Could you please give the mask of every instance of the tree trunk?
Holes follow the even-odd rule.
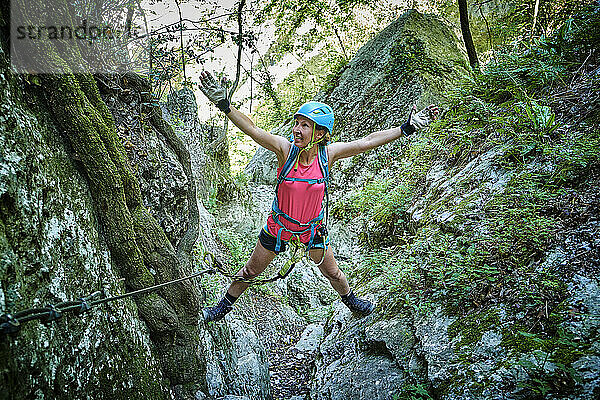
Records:
[[[532,27],[531,32],[532,38],[535,34],[535,32],[537,21],[539,10],[540,0],[536,0],[535,6],[534,9],[534,13]]]
[[[471,66],[474,71],[479,71],[479,64],[477,55],[475,47],[473,41],[470,29],[468,11],[467,0],[458,0],[461,30],[469,61]]]

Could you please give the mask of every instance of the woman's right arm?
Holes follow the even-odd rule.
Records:
[[[225,115],[243,132],[252,138],[257,143],[261,146],[275,153],[277,157],[279,166],[283,165],[289,153],[292,144],[285,138],[281,136],[272,134],[262,129],[257,127],[251,119],[231,105],[230,107],[231,111]]]

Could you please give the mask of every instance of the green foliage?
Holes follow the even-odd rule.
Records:
[[[385,315],[404,313],[423,315],[442,305],[445,313],[458,317],[448,328],[450,338],[459,338],[456,349],[459,360],[466,364],[472,363],[474,350],[486,332],[493,331],[501,336],[501,349],[507,353],[506,369],[517,368],[527,373],[518,390],[529,398],[568,397],[575,389],[579,378],[571,364],[590,351],[590,346],[562,328],[572,319],[572,310],[563,305],[569,295],[565,278],[573,272],[571,264],[554,265],[546,259],[568,221],[562,212],[565,194],[578,190],[600,166],[600,133],[596,125],[574,120],[553,95],[570,90],[574,77],[580,77],[580,65],[591,53],[580,28],[597,29],[596,24],[573,20],[562,25],[556,34],[517,44],[512,50],[498,53],[495,60],[478,75],[467,79],[450,94],[444,118],[411,141],[409,148],[394,156],[399,162],[375,156],[370,157],[368,167],[383,172],[393,163],[394,179],[372,178],[360,191],[349,196],[333,210],[335,217],[348,220],[363,219],[366,224],[360,238],[373,239],[375,231],[385,233],[390,240],[370,241],[369,251],[349,275],[354,284],[380,294],[379,302],[386,304]],[[441,166],[446,174],[454,176],[481,154],[492,155],[496,188],[488,193],[477,175],[453,181],[450,197],[446,188],[431,188],[422,199],[418,224],[403,214],[416,199],[415,193],[422,193],[423,177]],[[407,387],[399,398],[429,398],[425,387]],[[475,391],[485,386],[486,382],[472,382],[466,371],[454,383],[454,389],[469,380]],[[587,80],[588,90],[597,91],[597,83]],[[597,19],[597,8],[593,8],[591,20]],[[359,159],[355,162],[363,169],[365,160]]]
[[[507,15],[502,18],[494,25],[490,26],[492,36],[498,38],[503,38],[504,44],[519,38],[529,38],[533,36],[552,34],[566,19],[579,15],[577,14],[594,4],[594,0],[562,0],[550,2],[538,2],[537,22],[534,31],[532,31],[536,0],[526,0],[524,1],[509,1],[507,5],[510,9]]]
[[[529,102],[527,103],[520,103],[521,106],[524,107],[528,117],[531,121],[533,125],[533,132],[539,135],[550,135],[560,126],[555,121],[555,115],[551,108],[547,106],[538,104],[534,99]]]
[[[282,120],[291,115],[304,103],[310,100],[321,90],[327,90],[339,75],[339,73],[348,62],[335,51],[314,56],[308,60],[294,72],[288,75],[277,87],[274,91],[277,96],[267,96],[257,109],[253,116],[256,120],[258,125],[268,129],[273,129],[281,124]]]
[[[239,130],[234,129],[228,133],[229,156],[231,167],[231,171],[234,176],[234,179],[239,179],[235,176],[239,174],[240,180],[243,174],[243,170],[250,161],[255,153],[258,146],[251,138]]]
[[[475,78],[480,81],[479,88],[485,88],[489,87],[493,90],[480,90],[482,95],[487,95],[486,100],[501,103],[513,97],[522,100],[525,93],[539,94],[566,83],[570,73],[579,68],[582,63],[593,54],[589,52],[599,40],[600,22],[600,5],[582,3],[572,7],[568,7],[572,17],[565,19],[564,14],[556,21],[556,29],[537,37],[530,41],[521,39],[498,51],[496,55],[486,67],[485,73]],[[579,6],[583,9],[575,13]]]
[[[330,71],[328,75],[324,78],[320,90],[327,94],[330,94],[332,90],[336,87],[339,79],[342,73],[348,65],[348,60],[341,57],[336,57],[338,58],[334,58],[330,64]]]
[[[359,218],[364,222],[365,230],[361,237],[362,242],[372,247],[376,245],[384,245],[389,236],[393,236],[395,231],[401,230],[406,222],[405,213],[412,195],[410,187],[389,179],[384,180],[376,179],[367,183],[361,191],[351,196],[346,200],[334,205],[331,215],[348,221],[354,219]]]
[[[387,1],[344,0],[320,2],[296,1],[292,2],[271,0],[262,5],[254,20],[258,24],[271,20],[277,28],[277,38],[258,65],[261,104],[253,116],[259,126],[268,129],[276,127],[302,104],[312,98],[320,91],[328,92],[332,90],[343,69],[358,49],[375,34],[397,17],[401,9],[400,5],[391,6]],[[272,74],[273,66],[286,68],[290,72],[284,81],[277,84]]]
[[[400,84],[415,77],[416,75],[425,73],[434,74],[438,72],[440,68],[427,54],[424,42],[410,34],[406,34],[404,38],[396,43],[390,50],[391,61],[388,65],[386,72],[386,77],[397,84]]]
[[[250,238],[242,236],[241,234],[235,231],[233,227],[229,227],[224,229],[222,228],[216,231],[218,239],[226,246],[229,251],[231,264],[234,266],[235,272],[246,264],[246,262],[249,257],[251,249],[255,239],[254,237]]]
[[[500,261],[509,269],[524,267],[531,261],[539,258],[547,248],[556,226],[555,219],[540,212],[546,201],[552,200],[552,195],[545,191],[536,181],[538,177],[533,174],[525,172],[515,176],[508,184],[504,195],[496,197],[488,203],[485,210],[487,215],[486,224],[487,232],[481,236],[486,242],[485,247],[492,261]]]
[[[400,395],[394,395],[392,400],[433,400],[433,398],[428,391],[424,385],[420,383],[415,383],[413,384],[408,384],[403,387]]]
[[[567,395],[571,393],[576,383],[580,382],[581,378],[570,364],[588,352],[590,345],[579,341],[573,334],[567,333],[564,329],[560,328],[551,335],[544,333],[533,333],[517,329],[506,330],[503,335],[502,346],[513,350],[516,355],[521,355],[516,364],[523,368],[527,374],[528,379],[519,386],[532,393],[532,398],[545,398],[549,393]]]
[[[250,181],[250,177],[243,172],[244,171],[240,171],[233,174],[233,179],[236,186],[241,190],[247,189],[249,181]]]
[[[394,176],[386,179],[378,177],[367,179],[365,184],[359,191],[349,194],[339,201],[332,203],[331,213],[334,217],[347,221],[355,220],[360,222],[363,228],[359,237],[362,245],[370,249],[393,246],[399,243],[404,243],[403,236],[412,229],[407,219],[406,210],[413,203],[424,178],[432,164],[439,156],[440,149],[439,144],[425,136],[414,137],[411,146],[404,146],[399,142],[373,151],[371,157],[361,156],[354,157],[351,171],[364,169],[382,172],[383,176]]]
[[[585,177],[600,166],[600,130],[592,128],[585,131],[580,131],[574,132],[562,137],[560,143],[548,150],[547,157],[555,161],[555,167],[552,173],[548,174],[548,185],[555,188],[574,186]]]
[[[204,207],[212,214],[214,214],[218,211],[218,207],[220,203],[218,199],[217,198],[217,187],[213,186],[211,186],[209,190],[209,192],[208,197],[202,199]]]
[[[323,25],[327,24],[332,19],[340,15],[349,19],[348,14],[352,11],[355,6],[368,3],[368,0],[337,0],[333,2],[325,1],[309,1],[305,0],[297,1],[288,1],[270,0],[266,5],[262,11],[257,17],[258,21],[264,20],[270,17],[276,17],[279,26],[285,26],[285,22],[296,28],[305,20],[311,20],[318,24]]]
[[[207,303],[218,300],[222,293],[222,284],[220,275],[216,274],[204,275],[202,282],[202,286],[206,291],[208,295]],[[192,250],[192,260],[193,264],[197,270],[204,270],[207,266],[204,262],[204,258],[206,251],[201,241],[197,241]]]
[[[570,35],[564,34],[567,43],[561,43],[566,49],[566,56],[575,61],[580,62],[590,56],[590,51],[597,48],[598,43],[600,43],[600,4],[596,1],[581,2],[581,8],[571,20],[572,29]]]
[[[448,327],[448,334],[450,338],[460,337],[459,348],[466,347],[470,349],[480,341],[485,332],[492,330],[500,325],[500,319],[498,311],[494,309],[473,313],[457,320]]]
[[[398,187],[393,180],[387,179],[375,179],[367,183],[361,192],[356,194],[349,199],[349,203],[342,207],[336,208],[337,216],[344,216],[349,220],[357,217],[360,215],[368,215],[368,219],[373,221],[378,220],[389,220],[390,217],[397,214],[402,208],[403,200],[409,192],[407,188],[402,186]]]

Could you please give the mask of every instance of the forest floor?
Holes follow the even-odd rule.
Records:
[[[273,400],[301,400],[306,398],[310,390],[310,383],[313,372],[315,353],[302,352],[295,348],[307,323],[294,313],[283,309],[281,301],[274,296],[259,292],[248,293],[248,300],[244,312],[246,319],[255,329],[268,355]],[[248,315],[251,311],[252,315]]]

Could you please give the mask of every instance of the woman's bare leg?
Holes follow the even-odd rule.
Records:
[[[246,283],[233,281],[224,297],[215,306],[203,309],[203,318],[206,323],[223,319],[227,313],[233,309],[233,305],[237,298],[250,286]],[[265,270],[275,256],[275,253],[264,248],[259,240],[246,264],[236,275],[245,278],[253,278],[257,276]]]
[[[371,314],[376,306],[368,300],[357,298],[351,290],[344,273],[339,269],[332,250],[329,246],[322,262],[319,266],[320,271],[328,279],[335,290],[340,294],[342,302],[354,313],[364,316]],[[321,260],[324,252],[320,249],[312,249],[309,254],[312,260],[318,264]]]
[[[244,267],[238,271],[236,275],[245,278],[253,278],[261,274],[276,256],[275,253],[264,248],[260,242],[258,241],[249,259]],[[240,296],[249,286],[247,283],[233,281],[228,289],[227,293],[236,298]]]
[[[323,275],[328,279],[332,286],[341,296],[345,296],[350,292],[350,288],[346,276],[339,268],[331,247],[329,245],[326,253],[325,253],[323,261],[318,267]],[[321,260],[323,256],[323,249],[312,249],[309,253],[311,259],[318,264]]]

